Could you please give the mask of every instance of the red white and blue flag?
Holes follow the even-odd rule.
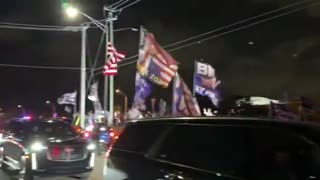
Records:
[[[122,61],[125,57],[125,53],[124,53],[117,51],[115,47],[110,43],[109,42],[107,48],[108,58],[109,58],[105,66],[104,67],[104,72],[103,72],[105,76],[113,76],[117,74],[118,72],[118,66],[117,64]]]
[[[197,101],[193,96],[190,90],[182,78],[179,77],[179,75],[176,75],[173,86],[174,89],[173,92],[173,112],[172,111],[173,116],[201,116],[200,108]]]
[[[139,73],[144,77],[148,79],[155,84],[167,88],[169,84],[175,75],[178,69],[178,62],[167,52],[159,45],[152,33],[148,33],[144,39],[143,45],[139,51],[139,57],[137,65],[137,69]]]

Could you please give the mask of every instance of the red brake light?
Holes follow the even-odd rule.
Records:
[[[84,132],[84,137],[87,137],[85,138],[89,137],[89,133],[87,131],[85,134]]]
[[[112,133],[111,131],[110,136],[113,137],[114,135],[113,131]]]
[[[60,148],[58,147],[53,147],[52,151],[52,155],[55,159],[56,158],[60,155]]]

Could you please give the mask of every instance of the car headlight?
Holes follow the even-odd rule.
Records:
[[[90,125],[86,127],[85,130],[90,132],[93,131],[94,127],[93,125]]]
[[[92,143],[88,145],[87,148],[89,150],[95,150],[96,146],[96,145]]]
[[[36,142],[31,145],[31,150],[34,151],[40,151],[48,148],[39,142]]]
[[[106,131],[106,128],[104,127],[100,127],[100,129],[98,130],[102,131]]]

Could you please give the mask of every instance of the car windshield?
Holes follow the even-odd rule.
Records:
[[[42,122],[44,123],[34,124],[31,128],[31,129],[33,133],[38,135],[39,134],[49,137],[66,136],[76,136],[76,134],[72,128],[72,127],[62,122]]]

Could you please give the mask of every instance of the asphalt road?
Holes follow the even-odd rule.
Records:
[[[101,157],[96,157],[96,160],[94,169],[90,176],[89,180],[103,180],[103,172],[102,174],[103,168],[103,158]],[[14,176],[10,175],[10,172],[5,172],[1,170],[0,171],[0,180],[17,180]],[[41,178],[41,180],[73,180],[77,179],[76,177],[72,178],[73,177],[52,177],[48,178]]]

